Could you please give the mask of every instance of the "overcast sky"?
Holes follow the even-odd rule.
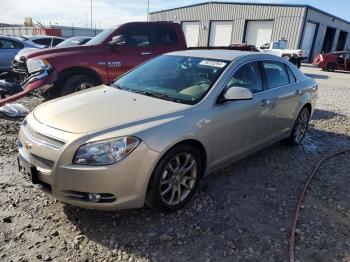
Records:
[[[32,17],[34,21],[38,21],[44,24],[56,24],[72,26],[70,25],[86,27],[86,25],[90,26],[90,0],[0,0],[0,23],[14,23],[23,24],[24,17]],[[93,24],[98,28],[104,28],[124,22],[129,21],[139,21],[146,20],[147,0],[93,0]],[[228,2],[256,2],[271,3],[308,4],[350,21],[350,0],[265,0],[235,1],[227,1]],[[206,2],[198,0],[150,0],[150,10],[155,11],[192,4]]]

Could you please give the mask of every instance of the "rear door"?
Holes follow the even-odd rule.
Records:
[[[266,139],[269,140],[276,140],[287,134],[293,126],[296,113],[302,92],[303,91],[297,89],[297,81],[292,71],[289,66],[283,63],[275,61],[263,61],[261,64],[267,80],[267,86],[268,90],[266,92],[269,97],[268,103],[271,109]]]
[[[6,71],[10,70],[11,66],[11,63],[18,51],[24,47],[23,44],[14,40],[7,39],[3,38],[0,38],[0,70]]]
[[[180,45],[179,45],[176,32],[174,28],[171,24],[151,24],[150,26],[151,40],[151,54],[147,54],[146,56],[150,56],[151,57],[174,51],[180,50]]]
[[[270,110],[269,105],[265,103],[269,98],[267,93],[264,90],[262,75],[258,62],[248,62],[235,71],[222,92],[231,87],[242,87],[250,89],[253,94],[253,99],[247,100],[243,100],[229,101],[217,104],[213,109],[215,116],[212,120],[214,129],[214,165],[218,165],[230,159],[241,156],[245,154],[256,150],[264,143]]]
[[[106,64],[108,71],[109,79],[112,80],[118,77],[129,70],[153,57],[154,55],[152,51],[150,40],[150,33],[149,26],[144,23],[139,24],[132,24],[126,25],[120,30],[118,30],[117,35],[124,35],[126,40],[125,44],[115,46],[110,49],[110,54],[107,58]]]

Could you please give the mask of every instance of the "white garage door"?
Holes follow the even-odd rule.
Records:
[[[316,30],[317,25],[315,23],[307,22],[306,25],[302,42],[301,48],[305,50],[308,50],[308,54],[310,54],[312,47]]]
[[[245,40],[248,44],[253,45],[257,45],[255,46],[259,47],[266,43],[271,41],[272,32],[273,26],[273,21],[248,21]]]
[[[231,21],[213,21],[212,23],[211,21],[210,32],[210,36],[209,45],[212,46],[228,46],[231,44],[232,30],[233,22]]]
[[[199,46],[199,33],[200,23],[198,22],[183,22],[182,25],[183,32],[184,32],[188,48],[189,47],[195,47]]]

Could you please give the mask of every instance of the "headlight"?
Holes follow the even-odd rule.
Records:
[[[84,165],[96,165],[94,166],[102,165],[106,165],[113,164],[119,161],[127,156],[131,152],[135,149],[140,142],[140,138],[128,136],[127,137],[123,137],[95,142],[86,144],[80,147],[75,154],[73,161],[73,163]]]
[[[27,68],[29,73],[32,73],[47,70],[52,68],[50,64],[44,59],[29,59],[26,64],[27,64]]]

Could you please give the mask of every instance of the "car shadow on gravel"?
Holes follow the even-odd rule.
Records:
[[[317,161],[326,154],[346,147],[350,148],[350,137],[344,134],[330,132],[318,129],[316,121],[312,123],[307,137],[302,145],[295,147],[287,147],[282,143],[278,143],[216,172],[204,178],[194,198],[187,207],[176,212],[167,214],[157,212],[148,208],[133,210],[110,212],[87,210],[65,205],[63,210],[67,217],[79,230],[85,239],[98,243],[110,251],[110,255],[121,258],[131,256],[139,258],[161,261],[204,261],[210,258],[222,261],[242,260],[265,261],[283,261],[287,259],[289,230],[296,202],[305,182]],[[326,111],[316,110],[315,115],[316,119],[329,119],[337,115]],[[308,145],[312,144],[311,151]]]
[[[313,114],[312,116],[312,120],[327,120],[332,119],[338,117],[342,117],[346,118],[346,116],[345,115],[334,112],[324,110],[316,109],[315,109]]]
[[[305,73],[305,75],[314,79],[327,79],[330,77],[326,75],[315,74]]]

